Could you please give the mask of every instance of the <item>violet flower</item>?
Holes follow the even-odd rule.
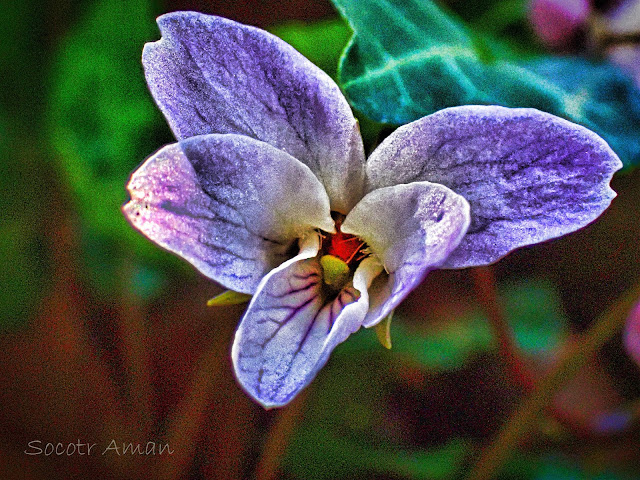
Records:
[[[592,131],[533,109],[510,109],[494,106],[465,106],[443,110],[397,129],[365,160],[358,125],[346,100],[333,80],[287,44],[267,32],[221,18],[189,12],[175,12],[158,18],[162,40],[144,46],[143,62],[149,87],[178,140],[147,159],[132,176],[128,187],[132,199],[123,209],[131,224],[156,243],[192,263],[200,272],[231,290],[254,295],[236,332],[232,355],[236,376],[243,389],[264,407],[283,406],[305,387],[327,361],[332,350],[360,327],[371,327],[382,321],[433,268],[457,268],[490,264],[516,248],[557,237],[581,228],[599,216],[615,195],[607,184],[621,163],[607,144]]]

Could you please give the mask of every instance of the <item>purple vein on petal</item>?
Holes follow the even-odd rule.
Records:
[[[350,284],[332,294],[322,280],[322,268],[318,259],[296,257],[270,272],[261,283],[237,331],[232,353],[236,375],[242,387],[254,398],[266,407],[280,406],[288,402],[311,381],[317,372],[327,361],[331,351],[349,335],[360,327],[366,313],[368,298],[366,294],[367,282],[361,280],[362,275],[357,272],[353,282],[358,282],[364,292]]]

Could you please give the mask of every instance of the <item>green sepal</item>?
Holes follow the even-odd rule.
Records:
[[[374,326],[377,337],[382,346],[390,350],[392,346],[390,330],[391,322],[394,313],[393,309],[381,322]]]
[[[233,291],[232,290],[228,290],[207,301],[207,306],[211,307],[213,306],[217,307],[224,306],[235,305],[245,303],[249,301],[252,297],[251,295]]]

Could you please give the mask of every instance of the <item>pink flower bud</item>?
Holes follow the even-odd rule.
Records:
[[[591,10],[591,6],[587,0],[531,0],[528,14],[529,20],[538,38],[547,46],[553,48],[560,48],[568,46],[580,27],[586,22]]]

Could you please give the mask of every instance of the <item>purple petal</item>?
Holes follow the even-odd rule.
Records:
[[[445,185],[464,197],[471,205],[471,226],[460,244],[447,260],[444,267],[457,268],[488,264],[494,262],[515,248],[540,242],[572,232],[595,220],[608,206],[615,195],[608,182],[622,164],[603,139],[585,128],[549,114],[532,109],[510,109],[494,106],[464,106],[446,109],[399,128],[376,149],[367,163],[369,190],[385,186],[416,181],[428,181]]]
[[[282,151],[261,142],[240,135],[208,135],[192,138],[181,143],[167,146],[151,157],[133,174],[128,185],[131,201],[122,209],[133,226],[159,245],[189,261],[205,275],[236,292],[253,293],[262,277],[273,268],[290,258],[297,239],[317,228],[331,231],[333,227],[326,192],[308,167]]]
[[[465,199],[444,186],[424,181],[376,189],[365,196],[347,216],[341,227],[342,232],[356,235],[368,244],[372,253],[381,260],[388,275],[387,281],[376,279],[370,290],[371,306],[363,325],[368,327],[376,324],[389,314],[424,277],[428,271],[441,265],[462,239],[469,225],[469,205]]]
[[[331,200],[332,209],[346,213],[362,196],[364,179],[364,154],[358,127],[347,102],[333,80],[289,45],[267,32],[222,18],[191,12],[176,12],[158,17],[158,24],[163,36],[160,41],[146,45],[143,54],[143,63],[150,90],[178,139],[209,133],[237,133],[261,140],[285,151],[309,166],[325,186]]]
[[[381,271],[378,263],[365,260],[357,270],[352,284],[348,284],[336,295],[329,296],[323,284],[322,271],[318,258],[306,258],[307,254],[302,253],[269,273],[262,281],[237,330],[232,350],[232,355],[236,376],[243,389],[258,402],[267,408],[285,405],[295,397],[315,376],[327,361],[332,350],[352,333],[359,329],[366,314],[368,306],[367,288],[372,278]]]

